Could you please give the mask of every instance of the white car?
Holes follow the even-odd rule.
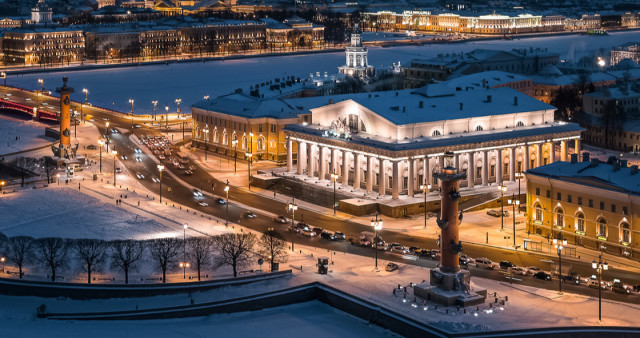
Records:
[[[152,182],[157,183],[161,182],[160,181],[159,178],[158,178],[155,176],[154,176],[151,178]]]
[[[247,211],[246,213],[246,217],[252,219],[257,217],[257,215],[251,211]]]
[[[135,158],[136,162],[142,162],[142,159],[139,157],[137,157]]]
[[[309,237],[313,237],[316,236],[316,233],[312,231],[308,230],[303,230],[301,231],[302,235]]]
[[[516,267],[512,267],[508,268],[508,272],[512,273],[515,275],[527,275],[528,271],[529,270],[523,267],[522,267],[514,266]]]
[[[196,197],[201,197],[204,195],[197,189],[193,189],[193,195]]]
[[[145,177],[142,173],[138,172],[136,172],[136,177],[139,179],[144,179]]]
[[[490,260],[486,258],[476,258],[475,261],[476,267],[483,269],[489,269],[493,270],[495,268],[495,264]]]
[[[134,151],[136,153],[142,153],[142,152],[139,148],[135,148]]]
[[[208,203],[204,202],[199,202],[198,204],[201,206],[205,207],[208,206]]]

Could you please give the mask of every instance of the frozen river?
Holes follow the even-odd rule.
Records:
[[[175,99],[181,98],[183,111],[189,111],[188,106],[205,95],[216,96],[231,92],[238,87],[246,89],[251,85],[287,75],[302,77],[308,77],[310,73],[321,72],[336,73],[338,66],[344,64],[344,52],[333,53],[256,58],[251,59],[185,63],[178,64],[125,68],[34,74],[8,78],[8,84],[30,89],[40,88],[36,80],[42,77],[46,89],[52,90],[62,84],[61,77],[68,76],[70,85],[75,88],[74,100],[83,100],[82,87],[89,90],[89,101],[96,105],[125,112],[132,110],[128,99],[134,99],[135,103],[134,112],[148,114],[152,112],[152,101],[157,99],[159,108],[168,105],[173,113],[176,108]],[[640,34],[636,30],[626,32],[615,32],[605,37],[574,35],[567,35],[510,40],[477,41],[464,43],[390,47],[391,48],[371,47],[369,53],[370,63],[377,67],[389,67],[391,63],[399,61],[405,64],[413,58],[426,58],[435,56],[440,53],[453,53],[470,51],[477,48],[509,50],[515,48],[546,48],[561,54],[561,58],[569,60],[578,59],[583,56],[598,53],[601,48],[606,49],[605,56],[610,48],[629,42],[640,40]]]

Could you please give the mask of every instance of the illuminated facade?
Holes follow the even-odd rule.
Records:
[[[324,47],[324,27],[322,26],[307,22],[302,19],[297,17],[293,17],[281,23],[269,18],[260,20],[266,24],[266,48],[271,51],[282,50],[294,50],[303,48],[312,49],[320,49]]]
[[[357,24],[356,25],[355,30],[351,35],[351,41],[350,46],[346,47],[346,62],[344,66],[339,67],[339,73],[349,75],[347,76],[362,77],[366,77],[374,75],[374,67],[368,64],[368,49],[362,46],[362,42],[361,33]]]
[[[61,28],[57,29],[49,28],[22,28],[5,32],[2,46],[4,54],[4,60],[6,64],[20,64],[29,65],[76,62],[83,59],[85,44],[84,33],[80,30],[69,30]]]
[[[631,258],[638,255],[640,235],[635,227],[640,201],[640,177],[637,166],[627,167],[627,161],[612,159],[609,164],[601,162],[597,159],[590,160],[587,152],[581,158],[572,156],[571,161],[554,163],[546,166],[529,170],[526,174],[527,184],[527,231],[551,238],[556,238],[560,233],[569,243]]]
[[[611,50],[610,65],[613,66],[625,59],[630,59],[637,63],[640,63],[640,45],[633,43],[635,44],[630,44],[616,48]]]

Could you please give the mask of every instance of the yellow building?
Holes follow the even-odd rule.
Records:
[[[85,46],[85,40],[82,30],[70,30],[66,28],[21,28],[5,32],[2,45],[4,54],[4,59],[6,64],[21,64],[28,65],[45,64],[68,63],[82,60]]]
[[[557,238],[560,233],[569,243],[631,258],[640,255],[640,234],[635,227],[635,223],[640,214],[640,176],[637,165],[628,167],[626,160],[610,159],[607,164],[596,159],[589,160],[589,153],[582,153],[582,161],[578,161],[578,154],[571,155],[571,162],[558,162],[528,170],[526,174],[527,182],[527,232],[550,238]]]

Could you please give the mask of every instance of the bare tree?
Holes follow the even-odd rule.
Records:
[[[198,281],[202,280],[201,279],[201,270],[204,269],[211,264],[212,259],[213,255],[214,241],[211,237],[191,237],[187,242],[187,256],[190,261],[194,264],[197,271]]]
[[[145,247],[144,242],[131,240],[119,240],[111,242],[110,246],[111,248],[112,267],[117,268],[124,272],[125,276],[125,284],[128,284],[129,272],[137,271],[138,265],[143,257]]]
[[[148,245],[150,252],[152,258],[161,270],[163,275],[162,282],[166,284],[166,271],[175,264],[175,260],[180,252],[182,241],[175,238],[168,237],[170,238],[161,238],[150,241]]]
[[[97,270],[104,261],[106,250],[106,244],[103,240],[95,239],[78,239],[73,242],[73,250],[76,254],[76,258],[82,263],[84,268],[87,272],[88,283],[91,284],[91,275],[93,271]]]
[[[50,270],[51,274],[51,280],[55,282],[56,276],[56,272],[61,268],[65,266],[69,247],[68,243],[65,239],[54,237],[49,237],[47,238],[43,238],[36,240],[36,258],[41,265]]]
[[[47,156],[43,158],[42,168],[46,177],[47,177],[47,183],[51,183],[51,179],[58,169],[56,161],[52,158]]]
[[[270,262],[271,267],[271,271],[273,271],[273,263],[286,262],[288,256],[287,251],[287,245],[283,238],[281,234],[274,230],[267,230],[260,238],[258,243],[259,251],[260,256],[266,259]]]
[[[216,245],[220,251],[220,255],[216,258],[217,262],[217,266],[230,265],[232,266],[234,277],[237,277],[237,269],[240,267],[246,266],[253,255],[252,251],[256,243],[256,236],[252,233],[242,233],[238,234],[234,233],[229,233],[213,237]]]
[[[19,272],[19,278],[21,279],[23,275],[22,271],[25,264],[26,264],[32,259],[34,239],[28,236],[15,236],[17,237],[12,237],[7,240],[6,248],[6,252],[7,258],[10,262],[18,266]]]
[[[36,159],[28,157],[17,157],[12,159],[10,163],[20,174],[21,178],[21,186],[24,187],[25,181],[26,176],[33,174],[33,169],[37,168],[38,162]]]

